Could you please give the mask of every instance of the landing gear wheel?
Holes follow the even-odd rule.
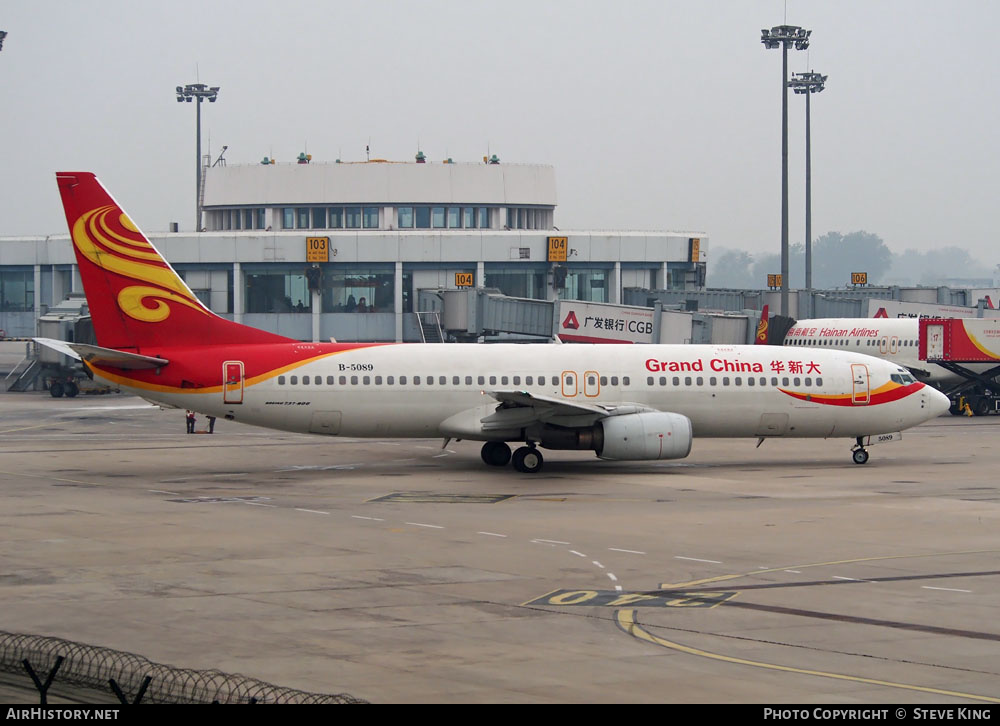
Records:
[[[518,472],[533,474],[541,470],[544,462],[541,452],[534,447],[530,446],[525,446],[517,449],[513,454],[512,461],[513,466]]]
[[[984,416],[990,414],[990,401],[986,398],[980,398],[977,402],[973,409],[976,416]]]
[[[65,384],[65,388],[64,395],[71,398],[77,396],[79,392],[79,386],[74,382],[70,381]]]
[[[862,465],[867,463],[869,459],[869,454],[864,448],[859,448],[854,450],[852,455],[854,463],[857,464]]]
[[[49,391],[50,395],[54,398],[58,398],[64,396],[64,388],[62,382],[55,382],[50,385]]]
[[[481,457],[484,462],[491,466],[501,467],[506,466],[511,459],[511,452],[510,448],[505,442],[485,442],[481,450]]]

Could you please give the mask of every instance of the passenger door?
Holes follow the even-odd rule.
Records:
[[[244,386],[244,367],[242,361],[226,361],[223,365],[223,371],[224,381],[223,385],[224,403],[229,404],[240,404],[243,402]]]

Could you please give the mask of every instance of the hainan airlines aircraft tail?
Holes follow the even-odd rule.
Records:
[[[769,307],[766,303],[762,309],[761,316],[757,327],[754,344],[758,345],[769,345]]]
[[[661,460],[687,457],[695,437],[852,438],[855,463],[868,461],[867,443],[898,439],[897,433],[947,411],[948,398],[912,378],[902,367],[865,355],[767,346],[643,345],[530,345],[352,344],[299,342],[228,321],[209,311],[196,297],[90,172],[65,172],[56,174],[99,345],[39,341],[80,357],[96,377],[149,400],[249,424],[302,433],[349,437],[470,439],[482,442],[483,462],[534,474],[543,467],[542,449],[589,450],[609,460]],[[508,441],[524,444],[512,453]]]

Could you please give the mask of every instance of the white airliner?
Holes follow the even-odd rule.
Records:
[[[694,437],[840,437],[854,439],[853,461],[868,461],[867,443],[897,438],[896,433],[946,412],[949,400],[894,364],[861,353],[759,346],[645,345],[489,345],[304,343],[224,320],[202,304],[90,172],[66,172],[57,178],[99,345],[40,341],[81,358],[94,376],[149,400],[222,418],[289,431],[336,436],[387,438],[430,437],[483,441],[481,456],[486,463],[533,474],[542,468],[540,448],[590,450],[605,460],[678,459],[688,455]],[[508,442],[524,443],[512,455]]]
[[[784,339],[784,345],[798,348],[842,350],[852,352],[858,352],[881,358],[906,368],[919,380],[945,390],[968,381],[964,377],[943,367],[919,358],[919,318],[829,318],[797,321],[789,330]],[[964,366],[971,372],[982,373],[992,368],[991,364],[970,364]]]

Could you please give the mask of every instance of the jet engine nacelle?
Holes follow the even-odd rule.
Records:
[[[597,424],[603,433],[603,445],[595,451],[599,458],[610,460],[648,460],[684,458],[690,453],[693,435],[692,424],[689,418],[681,414],[665,412],[649,412],[608,417]]]

